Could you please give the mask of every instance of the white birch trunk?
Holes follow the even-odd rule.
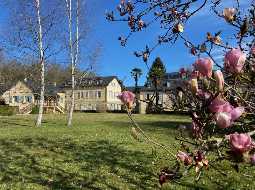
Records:
[[[41,16],[40,15],[40,0],[35,0],[35,5],[37,12],[38,31],[38,41],[39,53],[41,69],[41,87],[40,96],[39,109],[39,113],[37,119],[36,126],[39,127],[41,126],[43,114],[44,95],[45,93],[45,75],[44,77],[45,71],[44,53],[43,49],[42,34]]]
[[[68,121],[67,126],[70,127],[72,126],[72,121],[74,108],[75,100],[74,94],[75,82],[75,68],[74,57],[73,48],[72,31],[72,0],[69,0],[69,2],[68,4],[68,0],[66,0],[66,4],[68,12],[68,16],[69,34],[69,48],[70,52],[71,66],[71,79],[72,83],[71,96],[71,105],[69,107],[68,117]]]

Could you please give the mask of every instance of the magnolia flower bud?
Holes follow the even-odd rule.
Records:
[[[221,43],[221,39],[219,35],[218,35],[214,37],[213,36],[212,42],[217,45],[220,45]]]
[[[219,91],[223,91],[224,85],[224,80],[223,73],[219,70],[218,70],[214,72],[214,74],[216,81],[216,85]]]
[[[184,30],[184,26],[181,24],[179,23],[175,25],[173,29],[173,32],[176,33],[182,33]]]
[[[139,140],[139,136],[137,131],[135,127],[132,127],[131,129],[131,133],[132,137],[136,140]]]
[[[124,104],[129,108],[127,109],[132,109],[132,106],[134,102],[135,96],[136,95],[129,91],[123,91],[122,93],[117,96],[122,102]]]
[[[138,29],[141,30],[144,26],[145,28],[145,24],[144,21],[140,20],[138,22]]]
[[[235,18],[236,9],[234,8],[225,8],[223,11],[223,15],[226,21],[228,22],[232,22]]]
[[[180,151],[179,151],[177,155],[178,159],[184,163],[184,165],[187,165],[185,166],[190,165],[192,164],[192,159],[187,153]]]
[[[191,80],[191,90],[193,94],[196,94],[198,91],[198,82],[196,78],[192,79]]]

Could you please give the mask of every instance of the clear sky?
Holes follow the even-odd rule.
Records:
[[[105,18],[105,11],[115,10],[120,0],[87,0],[88,5],[91,17],[93,35],[91,35],[92,41],[99,42],[101,43],[103,47],[102,54],[99,61],[98,72],[99,75],[115,75],[119,77],[119,79],[124,80],[124,84],[129,86],[135,84],[129,72],[135,67],[141,68],[144,74],[142,76],[139,82],[140,86],[144,84],[147,71],[146,66],[140,58],[136,58],[132,53],[136,50],[143,50],[146,44],[153,45],[158,35],[163,32],[156,25],[151,28],[147,28],[143,31],[136,34],[129,40],[126,47],[122,47],[117,39],[120,35],[127,34],[129,31],[126,23],[108,22]],[[232,32],[233,32],[231,28],[225,25],[223,20],[212,16],[208,7],[204,9],[190,21],[186,24],[184,36],[189,36],[191,40],[198,43],[205,38],[207,31],[214,32],[222,29],[223,35],[222,34],[223,39]],[[194,57],[192,57],[184,46],[182,41],[177,41],[176,45],[163,45],[155,50],[150,57],[149,64],[159,55],[166,66],[167,72],[178,71],[180,67],[190,67],[194,61]],[[4,23],[6,16],[6,11],[0,8],[0,32],[1,30],[1,23]],[[247,6],[250,0],[240,0],[242,9],[247,9]],[[223,0],[226,7],[231,7],[231,3],[234,0]],[[222,53],[215,51],[214,53],[218,60],[222,60]]]

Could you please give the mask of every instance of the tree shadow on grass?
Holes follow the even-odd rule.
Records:
[[[18,119],[17,121],[13,120],[5,120],[1,121],[2,124],[6,124],[7,126],[8,127],[13,126],[17,127],[15,126],[28,127],[32,127],[31,123],[27,124],[24,124],[24,121],[22,124]]]
[[[117,144],[104,140],[88,142],[82,145],[76,143],[72,141],[65,139],[50,140],[45,138],[22,138],[17,139],[0,139],[0,148],[2,152],[0,156],[1,164],[0,163],[1,174],[0,183],[11,184],[23,183],[25,188],[28,183],[45,187],[52,189],[120,189],[117,184],[142,189],[157,189],[157,183],[156,176],[151,172],[149,155],[139,151],[133,151],[125,149],[122,144]]]

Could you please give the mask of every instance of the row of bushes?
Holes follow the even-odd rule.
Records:
[[[13,107],[6,105],[0,105],[0,115],[3,116],[8,116],[13,115],[18,113],[18,107]]]

